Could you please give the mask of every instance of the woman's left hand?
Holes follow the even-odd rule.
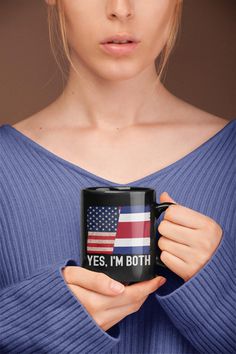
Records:
[[[167,267],[186,281],[187,281],[201,269],[209,260],[218,246],[221,240],[223,232],[221,226],[209,217],[194,210],[181,205],[174,201],[167,192],[163,192],[160,197],[160,203],[165,202],[172,202],[178,204],[169,206],[164,213],[164,218],[160,223],[158,227],[158,232],[161,234],[158,240],[158,245],[162,252],[161,253],[160,258]]]

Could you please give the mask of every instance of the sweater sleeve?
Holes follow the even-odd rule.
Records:
[[[189,280],[172,292],[162,295],[159,294],[159,288],[155,293],[156,298],[173,323],[179,330],[192,344],[200,353],[219,354],[236,353],[236,300],[235,241],[230,235],[228,231],[223,230],[223,235],[220,243],[212,256],[202,269]]]
[[[106,331],[101,328],[69,289],[62,274],[63,267],[67,265],[73,265],[73,260],[67,258],[66,262],[51,266],[39,271],[30,277],[20,282],[6,288],[0,290],[0,353],[30,353],[34,352],[47,353],[105,353],[118,344],[120,338],[120,332],[118,324]]]

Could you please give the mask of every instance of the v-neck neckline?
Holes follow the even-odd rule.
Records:
[[[72,168],[77,171],[97,181],[106,185],[119,186],[127,186],[138,185],[151,179],[168,172],[174,168],[185,162],[194,155],[205,147],[211,143],[215,142],[217,138],[223,134],[227,129],[235,124],[236,118],[230,121],[221,129],[208,139],[202,143],[197,147],[179,159],[168,165],[160,169],[133,181],[125,183],[120,183],[107,179],[92,172],[57,155],[32,139],[9,124],[3,124],[1,128],[5,128],[9,132],[26,142],[41,152],[53,159],[68,167]]]

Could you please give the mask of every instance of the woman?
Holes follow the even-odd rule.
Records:
[[[165,88],[160,78],[177,36],[182,4],[180,0],[141,1],[121,0],[46,0],[50,22],[53,15],[58,21],[64,50],[70,62],[70,71],[64,91],[56,100],[39,112],[13,125],[5,124],[0,128],[1,187],[0,328],[0,351],[4,353],[29,353],[38,351],[44,353],[162,353],[232,353],[236,350],[234,330],[233,303],[235,296],[235,284],[232,280],[234,270],[235,218],[235,120],[229,121],[201,110],[176,97]],[[160,271],[167,283],[162,286],[160,275],[151,280],[126,286],[114,281],[105,274],[93,272],[79,267],[79,246],[78,242],[80,193],[81,188],[99,185],[124,185],[147,186],[156,189],[160,202],[173,201],[178,204],[169,207],[158,227],[161,259],[169,269]],[[109,43],[127,40],[132,43]],[[156,57],[160,63],[156,72]]]

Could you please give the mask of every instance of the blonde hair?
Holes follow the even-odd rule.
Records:
[[[48,22],[49,38],[52,52],[57,63],[63,75],[65,75],[65,71],[63,65],[68,65],[69,64],[73,67],[77,74],[81,75],[80,74],[74,65],[71,59],[70,54],[70,50],[68,44],[66,31],[65,18],[65,14],[63,9],[62,0],[56,0],[55,6],[49,5],[47,7],[47,18]],[[156,60],[156,67],[157,77],[161,79],[164,73],[166,66],[168,60],[176,42],[177,38],[180,28],[181,21],[182,9],[183,0],[176,0],[176,4],[170,27],[169,37],[167,41],[160,54]]]

